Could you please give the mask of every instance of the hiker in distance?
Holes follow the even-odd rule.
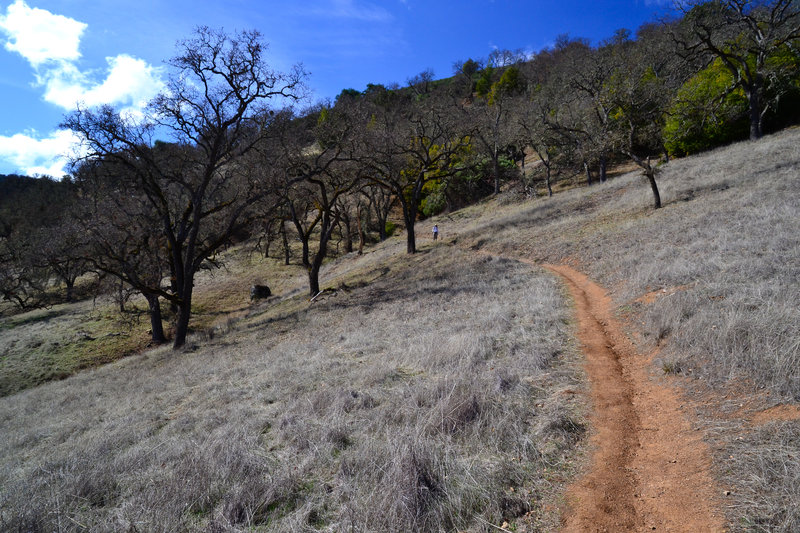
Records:
[[[435,224],[433,227],[433,240],[436,241],[438,237],[439,232],[438,225]]]

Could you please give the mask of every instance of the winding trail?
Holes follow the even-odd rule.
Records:
[[[697,533],[726,531],[710,469],[710,454],[700,432],[693,429],[683,402],[673,388],[657,382],[649,373],[653,356],[639,355],[614,316],[612,301],[604,290],[581,273],[566,265],[543,265],[563,279],[574,299],[578,324],[578,335],[585,357],[585,366],[591,387],[592,409],[591,463],[589,471],[568,489],[566,512],[563,521],[563,532],[623,532],[656,531]]]

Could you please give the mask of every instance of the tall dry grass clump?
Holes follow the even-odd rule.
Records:
[[[377,252],[361,258],[369,284],[281,315],[256,313],[210,343],[177,354],[162,348],[68,379],[0,399],[0,488],[0,529],[11,531],[237,531],[488,531],[505,521],[513,523],[523,516],[538,527],[556,527],[557,515],[546,508],[571,473],[577,444],[583,433],[582,408],[573,394],[581,380],[564,300],[556,280],[519,263],[479,256],[442,245],[412,257]],[[325,274],[357,276],[352,263],[338,263]]]

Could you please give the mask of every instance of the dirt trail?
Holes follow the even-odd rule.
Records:
[[[721,532],[726,530],[710,473],[710,454],[698,431],[693,430],[677,394],[673,389],[654,380],[649,374],[653,357],[638,354],[612,313],[612,302],[604,290],[578,271],[564,265],[545,265],[564,280],[574,298],[579,327],[578,334],[585,356],[593,403],[591,444],[592,454],[590,470],[568,490],[563,532],[609,532],[650,531],[685,532]]]

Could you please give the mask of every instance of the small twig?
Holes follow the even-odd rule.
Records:
[[[327,288],[320,291],[314,296],[310,299],[310,302],[314,302],[319,296],[324,294],[329,293],[335,296],[338,294],[338,290],[331,288]]]
[[[503,531],[510,533],[512,533],[511,531],[502,527],[494,525],[483,519],[479,516],[475,517],[480,521],[498,530]]]
[[[310,302],[314,302],[317,298],[318,297],[326,291],[322,290],[321,290],[314,296],[310,299]]]
[[[65,515],[67,519],[68,519],[74,523],[75,524],[86,530],[90,530],[89,529],[86,525],[82,524],[74,519],[68,515]]]

